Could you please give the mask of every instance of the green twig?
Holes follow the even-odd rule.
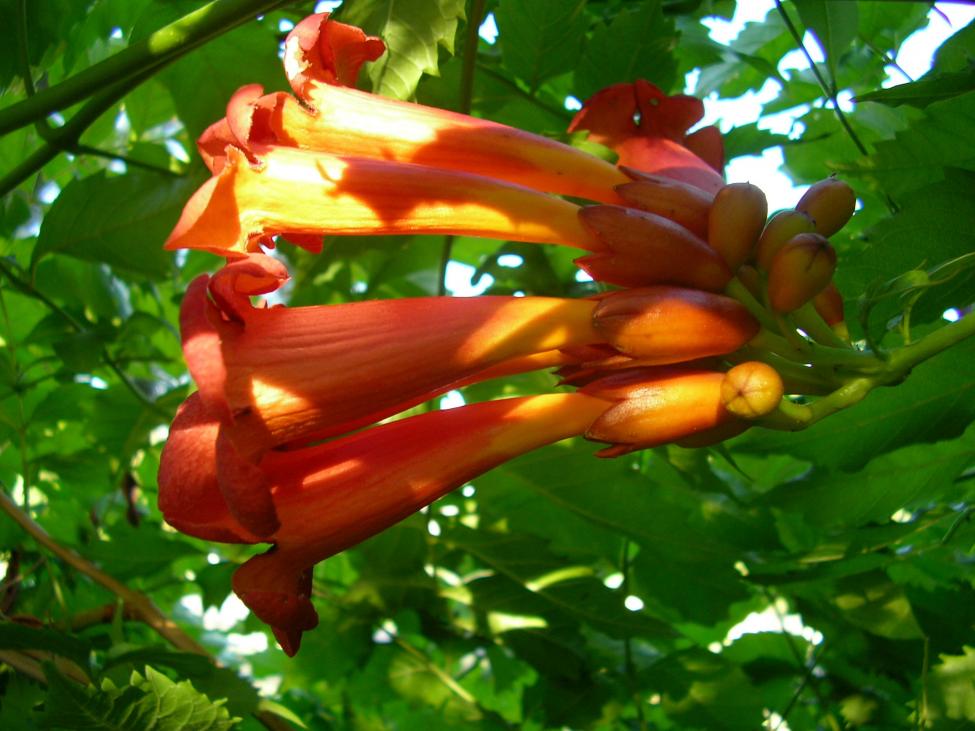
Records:
[[[54,302],[45,294],[30,283],[17,276],[4,261],[0,258],[0,274],[4,275],[13,286],[24,294],[40,301],[61,318],[76,332],[81,333],[87,332],[87,328],[69,313]],[[147,408],[168,420],[171,415],[154,401],[150,399],[138,387],[119,365],[104,346],[101,352],[101,357],[104,362],[116,375],[127,389]]]
[[[867,149],[853,129],[839,105],[835,88],[826,81],[805,45],[798,30],[785,10],[780,0],[775,0],[775,4],[778,11],[797,46],[806,58],[810,67],[825,95],[831,102],[836,115],[840,123],[861,154],[866,157],[869,153]]]
[[[133,79],[149,69],[156,69],[255,16],[286,4],[287,0],[215,0],[186,15],[118,53],[62,82],[0,111],[0,136],[44,118],[54,112],[63,110],[99,92],[107,86],[117,86]]]
[[[640,731],[647,731],[648,727],[643,706],[643,701],[639,692],[632,652],[632,637],[628,634],[623,638],[624,660],[624,667],[627,684],[633,700],[637,715]],[[630,542],[628,538],[624,538],[622,543],[620,569],[623,576],[623,582],[621,588],[624,595],[628,596],[630,592],[630,576],[631,572],[630,553]]]
[[[185,632],[171,619],[161,612],[148,596],[128,587],[100,569],[88,560],[54,540],[44,529],[25,512],[16,506],[6,492],[6,485],[0,483],[0,512],[4,512],[41,546],[83,575],[87,576],[120,599],[123,611],[129,613],[148,626],[177,649],[206,657],[211,663],[218,664],[205,648]],[[254,710],[254,716],[265,728],[275,731],[284,731],[290,727],[273,714],[265,710]]]
[[[541,109],[558,118],[569,122],[573,117],[572,113],[567,110],[548,103],[519,86],[516,82],[500,73],[486,64],[478,63],[477,66],[478,70],[486,74],[506,87],[511,91],[524,98]]]
[[[28,41],[29,37],[27,21],[26,4],[26,0],[19,0],[17,11],[18,37],[18,46],[21,76],[23,80],[27,96],[32,97],[36,92],[31,73]]]
[[[75,144],[70,152],[80,155],[88,155],[121,162],[130,167],[134,167],[169,177],[184,177],[181,173],[169,169],[155,164],[139,160],[120,153],[104,150],[84,144]]]

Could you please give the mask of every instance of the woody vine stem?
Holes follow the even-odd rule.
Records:
[[[53,113],[63,111],[80,102],[88,100],[64,126],[48,131],[43,145],[0,179],[0,197],[8,193],[63,151],[78,151],[79,138],[92,123],[133,89],[170,63],[212,39],[242,24],[252,17],[287,4],[287,0],[215,0],[153,33],[116,54],[53,86],[38,92],[0,111],[0,136],[34,123],[42,122]],[[32,80],[25,77],[25,89],[33,89]]]

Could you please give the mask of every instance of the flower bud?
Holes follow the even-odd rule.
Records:
[[[726,409],[735,416],[745,419],[754,419],[769,413],[777,408],[784,393],[784,384],[777,371],[767,364],[757,361],[750,361],[738,365],[730,369],[725,375],[721,387],[721,399]]]
[[[701,238],[708,236],[708,215],[713,197],[702,189],[686,183],[657,176],[647,175],[636,181],[616,186],[616,191],[629,206],[667,218],[686,228]]]
[[[768,207],[765,195],[761,189],[751,183],[733,183],[719,190],[710,209],[707,239],[711,247],[719,253],[732,271],[737,270],[739,266],[749,259],[766,222]]]
[[[815,231],[815,225],[812,219],[807,214],[790,209],[777,212],[766,224],[757,244],[754,258],[759,268],[768,272],[772,260],[780,248],[788,241],[795,236],[802,233],[811,233]]]
[[[828,237],[839,231],[851,218],[855,209],[856,199],[855,194],[848,184],[838,179],[831,177],[812,185],[801,198],[795,209],[808,215],[814,220],[816,233]]]
[[[591,424],[584,435],[591,440],[608,442],[614,445],[596,453],[602,457],[615,457],[635,450],[657,446],[713,429],[732,419],[722,403],[721,390],[724,373],[685,367],[629,369],[593,382],[584,387],[581,392],[597,398],[617,402]]]
[[[675,363],[715,355],[726,354],[738,349],[758,333],[759,325],[738,301],[722,295],[679,287],[657,286],[611,293],[600,301],[593,313],[593,328],[610,344],[624,354],[655,364]]]
[[[797,309],[821,292],[830,282],[836,266],[836,253],[825,237],[819,234],[807,234],[795,236],[779,250],[773,259],[769,270],[768,289],[769,304],[776,312],[790,312]]]
[[[579,215],[581,222],[608,251],[581,258],[577,263],[597,279],[622,286],[640,286],[650,284],[676,284],[711,291],[721,291],[731,278],[731,272],[721,258],[705,241],[677,223],[656,214],[608,205],[597,205],[581,209]]]

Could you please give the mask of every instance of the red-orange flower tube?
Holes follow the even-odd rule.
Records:
[[[285,43],[284,64],[290,83],[303,104],[284,92],[265,95],[257,84],[241,88],[228,104],[226,121],[237,144],[247,150],[254,145],[277,144],[319,150],[335,154],[421,164],[446,169],[472,172],[544,191],[607,202],[620,202],[613,187],[628,180],[614,165],[562,143],[498,123],[422,105],[388,99],[353,88],[361,61],[376,59],[385,49],[380,39],[366,36],[360,29],[331,20],[326,12],[306,17],[290,33]],[[222,148],[209,142],[227,135],[219,124],[201,139],[201,151],[206,157],[219,158]]]
[[[222,169],[193,194],[165,245],[167,249],[193,248],[234,258],[259,249],[259,243],[271,244],[271,237],[279,233],[312,250],[320,250],[322,235],[393,234],[453,234],[542,243],[557,243],[594,251],[603,247],[577,220],[578,207],[560,198],[477,175],[403,163],[330,155],[325,153],[278,146],[254,149],[258,162],[252,164],[240,150],[230,146]]]
[[[588,130],[591,139],[614,149],[619,155],[619,165],[690,183],[712,194],[716,193],[723,185],[724,148],[720,133],[716,127],[706,127],[689,135],[686,131],[703,117],[703,104],[699,99],[685,95],[668,96],[655,86],[643,79],[632,83],[615,84],[600,91],[587,100],[570,124],[569,131]]]
[[[609,456],[698,435],[707,438],[737,422],[724,406],[721,391],[724,374],[696,367],[658,367],[624,370],[589,383],[580,392],[500,400],[420,415],[368,429],[319,446],[289,451],[269,450],[251,470],[265,480],[266,493],[259,498],[245,490],[225,491],[193,473],[214,474],[207,466],[219,460],[220,424],[203,406],[198,394],[190,397],[179,411],[161,458],[159,504],[166,520],[179,530],[205,539],[243,543],[271,542],[273,549],[248,561],[233,576],[234,590],[259,618],[271,625],[281,645],[290,655],[297,651],[302,632],[314,627],[318,619],[310,600],[311,570],[314,564],[377,533],[480,474],[509,459],[549,443],[580,434],[612,445],[599,454]],[[258,536],[238,519],[259,507],[273,518],[271,530]],[[243,471],[236,478],[246,482],[254,476]]]
[[[539,297],[419,298],[369,301],[323,306],[263,308],[251,306],[249,296],[274,291],[288,278],[283,264],[262,254],[228,264],[210,279],[204,274],[191,284],[181,309],[181,325],[185,356],[206,408],[225,422],[238,452],[249,459],[278,444],[303,443],[349,431],[414,405],[475,376],[550,365],[555,358],[538,356],[565,348],[605,341],[592,324],[595,301]]]
[[[277,526],[272,534],[259,539],[236,521],[235,514],[252,506],[231,505],[213,484],[209,490],[186,490],[186,483],[194,484],[190,474],[215,457],[218,426],[193,396],[185,403],[173,425],[173,432],[185,432],[186,439],[169,439],[164,450],[159,477],[159,505],[167,521],[183,532],[213,540],[250,543],[265,540],[274,544],[272,551],[250,559],[233,577],[234,590],[259,618],[271,625],[285,652],[296,653],[302,632],[315,626],[317,619],[309,598],[312,565],[377,533],[494,466],[537,447],[580,433],[610,405],[607,401],[580,394],[554,394],[476,404],[446,411],[433,412],[376,427],[320,446],[293,451],[267,453],[256,468],[266,476],[269,487],[268,509],[275,513]]]

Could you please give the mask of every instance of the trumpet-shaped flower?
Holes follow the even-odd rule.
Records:
[[[308,17],[296,25],[285,41],[284,67],[292,87],[301,101],[284,93],[263,95],[261,87],[254,85],[241,88],[228,104],[226,122],[235,144],[243,148],[272,144],[314,149],[334,154],[421,164],[438,168],[471,172],[545,191],[607,202],[620,202],[612,187],[628,180],[614,165],[567,145],[511,127],[470,116],[413,103],[392,100],[353,89],[360,62],[377,58],[385,50],[380,39],[365,36],[359,29],[331,20],[326,12]],[[211,140],[227,141],[223,121],[203,136],[204,157],[219,159],[222,149]]]
[[[716,127],[706,127],[687,136],[687,130],[703,117],[703,104],[699,99],[684,95],[669,96],[647,81],[639,80],[633,83],[618,84],[605,88],[586,101],[571,123],[569,131],[588,130],[591,139],[614,149],[619,154],[619,165],[689,183],[713,194],[725,184],[721,174],[724,163],[723,141]]]
[[[318,562],[385,529],[476,476],[517,455],[582,432],[611,404],[607,401],[577,393],[546,395],[482,403],[420,415],[383,425],[318,446],[298,450],[267,453],[254,469],[264,474],[268,487],[265,508],[275,515],[276,528],[268,536],[257,537],[238,522],[235,516],[255,506],[234,504],[242,497],[240,493],[226,495],[211,485],[209,490],[188,490],[192,473],[216,458],[218,424],[192,396],[181,409],[172,431],[187,438],[171,438],[164,449],[159,478],[161,509],[167,521],[183,532],[213,540],[253,543],[264,540],[275,544],[271,551],[249,560],[234,576],[233,589],[257,616],[269,624],[288,655],[297,651],[302,632],[315,626],[317,619],[310,601],[311,568]]]
[[[248,297],[273,291],[288,277],[282,263],[261,254],[247,258],[230,263],[210,279],[205,274],[191,284],[180,313],[185,356],[207,408],[227,423],[239,452],[251,457],[279,444],[302,443],[346,432],[408,408],[487,370],[490,375],[540,363],[537,356],[564,348],[605,341],[593,324],[594,301],[538,297],[419,298],[369,301],[323,306],[265,308],[252,306]]]
[[[477,380],[573,362],[560,349],[602,341],[591,319],[597,302],[543,297],[420,298],[292,308],[251,306],[250,296],[271,292],[288,278],[283,264],[262,254],[229,263],[211,279],[204,274],[191,284],[180,313],[185,358],[200,390],[190,411],[176,419],[169,444],[197,439],[196,430],[213,431],[214,458],[187,472],[179,481],[187,494],[206,495],[216,490],[233,497],[237,520],[253,536],[267,536],[276,526],[265,477],[253,466],[267,450],[283,445],[301,446],[373,423],[446,391]]]
[[[416,165],[353,157],[339,157],[325,153],[280,146],[253,148],[259,162],[251,163],[240,149],[228,145],[223,167],[192,196],[166,243],[166,249],[195,248],[231,257],[258,250],[260,243],[271,244],[273,235],[281,234],[311,250],[320,250],[322,235],[403,234],[457,234],[531,242],[557,243],[595,251],[602,247],[581,225],[577,216],[578,207],[562,199],[526,188],[473,174]]]
[[[590,383],[578,392],[500,400],[420,415],[368,429],[321,445],[296,450],[267,452],[250,470],[262,474],[266,487],[260,508],[274,517],[272,529],[259,537],[239,521],[239,516],[255,510],[254,496],[242,491],[227,491],[193,480],[192,473],[219,459],[220,426],[195,394],[181,408],[161,459],[159,505],[167,521],[181,531],[207,539],[243,543],[271,542],[273,549],[248,561],[234,574],[233,589],[258,617],[269,624],[286,653],[295,654],[303,632],[316,626],[317,617],[311,601],[311,570],[316,563],[381,531],[480,474],[509,459],[552,442],[578,435],[613,444],[599,455],[613,456],[679,439],[733,434],[743,429],[724,406],[721,393],[724,374],[691,366],[625,369]],[[238,477],[246,482],[253,476],[241,473]]]

